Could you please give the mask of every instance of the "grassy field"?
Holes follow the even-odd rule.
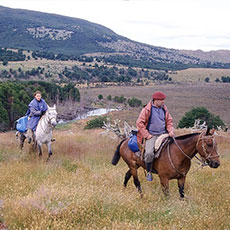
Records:
[[[228,69],[218,69],[200,68],[192,68],[190,69],[182,70],[180,71],[176,71],[176,74],[170,74],[170,78],[171,76],[173,80],[179,82],[183,81],[184,82],[204,82],[204,80],[208,77],[210,80],[210,82],[214,82],[218,77],[220,81],[222,76],[230,76],[230,70]]]
[[[230,89],[229,84],[223,83],[181,83],[179,84],[151,84],[147,86],[125,86],[100,88],[80,89],[81,97],[82,102],[87,101],[92,101],[96,100],[98,95],[102,94],[105,99],[109,94],[113,97],[123,95],[127,98],[135,97],[141,100],[145,105],[150,100],[152,95],[154,91],[160,90],[164,92],[167,96],[166,100],[166,104],[174,120],[174,124],[176,128],[180,119],[184,116],[186,112],[190,111],[194,107],[200,107],[202,106],[206,108],[212,113],[219,116],[230,128]],[[141,108],[133,109],[127,106],[126,118],[130,123],[135,125],[136,120],[140,112]],[[107,100],[106,103],[101,106],[114,107],[113,103],[109,104]]]
[[[139,169],[139,175],[144,195],[141,199],[134,186],[131,179],[125,191],[122,186],[124,175],[127,170],[125,163],[121,159],[116,168],[110,164],[115,149],[119,141],[111,135],[102,135],[103,130],[83,130],[85,121],[79,121],[59,127],[53,132],[56,140],[53,144],[54,156],[46,163],[47,153],[45,146],[43,158],[39,160],[36,154],[31,149],[27,142],[23,151],[19,152],[19,144],[13,132],[0,133],[0,222],[4,223],[8,229],[15,230],[26,229],[30,230],[47,229],[57,230],[96,229],[132,230],[137,229],[190,230],[194,229],[198,230],[209,229],[230,230],[230,222],[229,218],[230,212],[230,186],[229,182],[230,174],[230,157],[229,153],[230,143],[230,133],[218,133],[217,139],[221,158],[221,165],[218,169],[204,168],[192,173],[197,168],[197,164],[192,164],[192,169],[188,175],[185,190],[187,197],[184,201],[180,201],[176,181],[170,181],[170,188],[171,196],[167,198],[162,193],[158,177],[154,175],[154,181],[150,183],[145,181],[143,170]],[[119,114],[111,115],[117,118],[127,117],[124,111]],[[177,135],[189,132],[184,130],[175,130]]]

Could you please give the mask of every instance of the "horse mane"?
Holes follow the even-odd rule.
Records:
[[[189,133],[191,134],[187,134],[175,137],[176,140],[182,140],[198,135],[200,135],[200,133]]]
[[[175,137],[176,140],[184,140],[191,137],[198,135],[200,135],[200,133],[189,133],[191,134],[187,134]],[[172,144],[174,141],[172,137],[170,137],[169,142],[169,144]]]

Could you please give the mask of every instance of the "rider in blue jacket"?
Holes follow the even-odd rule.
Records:
[[[29,104],[28,109],[26,115],[28,115],[27,132],[28,142],[31,143],[31,142],[34,137],[34,132],[42,115],[45,113],[48,108],[48,107],[44,99],[41,98],[42,96],[40,91],[36,91],[34,94],[34,98]]]

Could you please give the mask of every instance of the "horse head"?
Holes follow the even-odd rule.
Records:
[[[57,116],[56,105],[52,106],[54,107],[49,107],[48,105],[48,110],[46,111],[46,115],[48,119],[48,123],[53,127],[55,127],[57,124]]]
[[[203,159],[211,168],[215,168],[219,167],[220,164],[219,155],[217,151],[217,145],[216,141],[214,137],[214,131],[216,130],[212,129],[211,132],[209,127],[206,132],[201,133],[197,142],[196,147],[197,150],[200,155]]]

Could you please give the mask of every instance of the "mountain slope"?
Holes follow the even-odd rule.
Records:
[[[189,50],[181,50],[180,52],[186,55],[191,56],[198,58],[202,60],[205,60],[213,62],[218,62],[229,63],[230,61],[230,50],[225,50],[207,51],[207,52],[200,50],[193,50],[195,51]]]
[[[51,14],[25,10],[13,9],[4,7],[0,7],[0,13],[1,17],[0,24],[0,38],[1,36],[0,47],[19,48],[33,50],[48,50],[52,52],[70,54],[81,54],[87,52],[108,52],[109,50],[100,45],[98,42],[117,41],[122,36],[119,36],[109,29],[100,25],[80,19]]]
[[[133,41],[129,39],[116,34],[111,30],[103,26],[85,20],[58,15],[25,10],[13,9],[0,6],[0,13],[1,17],[0,24],[0,47],[9,48],[16,48],[41,52],[48,52],[56,54],[73,55],[78,56],[83,54],[95,57],[107,63],[116,64],[120,64],[132,67],[150,68],[152,69],[173,70],[184,69],[193,67],[214,68],[230,68],[230,63],[224,63],[218,58],[210,60],[205,57],[192,52],[185,52],[179,50],[153,46]]]

